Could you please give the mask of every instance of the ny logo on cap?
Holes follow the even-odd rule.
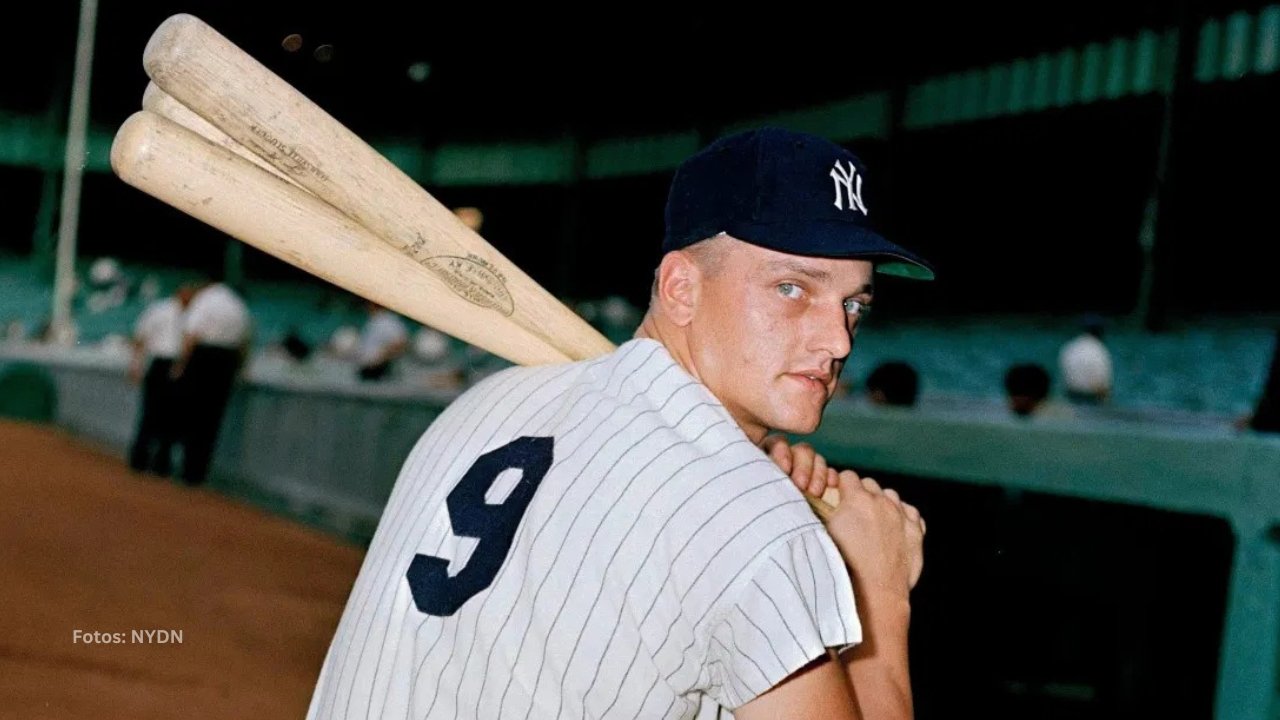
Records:
[[[837,160],[830,174],[833,180],[835,193],[834,203],[837,208],[843,210],[847,208],[860,210],[864,215],[868,215],[867,209],[861,197],[862,180],[851,160],[847,161],[848,165],[847,169]]]

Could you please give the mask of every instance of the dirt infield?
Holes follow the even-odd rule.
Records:
[[[120,460],[87,448],[49,428],[0,421],[0,667],[0,715],[27,718],[303,718],[319,668],[362,558],[362,551],[314,531],[212,493],[133,474]]]

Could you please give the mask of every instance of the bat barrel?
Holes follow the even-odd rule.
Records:
[[[156,85],[198,115],[302,186],[349,216],[442,279],[460,297],[499,316],[505,316],[577,360],[611,352],[612,343],[490,245],[400,169],[298,91],[195,16],[180,14],[163,21],[149,40],[143,58],[144,68]]]
[[[110,151],[113,172],[130,185],[219,230],[347,290],[479,347],[500,347],[502,356],[520,365],[568,362],[565,353],[512,322],[501,322],[456,295],[439,277],[422,271],[419,265],[371,235],[365,228],[316,197],[168,119],[145,110],[134,114],[119,128]]]

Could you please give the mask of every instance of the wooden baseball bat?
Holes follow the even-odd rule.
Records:
[[[410,177],[305,96],[201,20],[185,13],[165,19],[150,39],[143,54],[143,65],[154,84],[213,126],[441,278],[460,297],[497,316],[506,317],[574,359],[596,356],[613,348],[610,342],[489,244]]]
[[[297,187],[301,188],[294,179],[283,173],[218,129],[151,82],[147,86],[143,95],[142,108],[164,117],[233,152],[269,172]]]
[[[111,149],[111,165],[116,175],[134,187],[211,226],[351,292],[521,365],[567,362],[570,358],[557,348],[503,316],[464,300],[440,275],[424,271],[421,265],[373,236],[366,228],[315,196],[167,118],[144,110],[134,114],[119,128]]]

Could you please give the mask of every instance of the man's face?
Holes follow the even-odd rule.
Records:
[[[849,354],[861,311],[869,306],[872,296],[873,263],[863,260],[814,258],[784,254],[732,239],[728,250],[719,258],[718,271],[703,275],[701,294],[690,327],[690,350],[700,377],[754,440],[770,430],[804,434],[816,430]]]

